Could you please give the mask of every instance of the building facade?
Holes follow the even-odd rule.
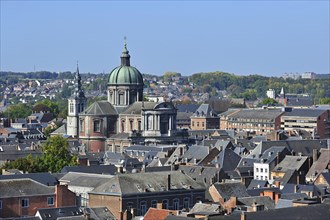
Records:
[[[97,152],[116,149],[122,152],[129,142],[133,139],[139,142],[166,142],[170,141],[175,142],[176,128],[176,118],[177,110],[171,102],[143,102],[143,90],[144,84],[142,75],[137,68],[131,66],[129,52],[125,43],[121,58],[121,65],[113,69],[109,75],[108,80],[107,95],[108,93],[107,101],[99,101],[94,103],[86,109],[82,111],[74,111],[70,116],[70,123],[76,125],[76,112],[79,116],[78,124],[79,130],[79,137],[87,151]],[[76,104],[75,99],[69,99],[69,105]],[[71,133],[76,130],[70,126]],[[77,80],[79,86],[81,80]]]

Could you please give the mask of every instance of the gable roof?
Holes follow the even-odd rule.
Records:
[[[218,118],[217,114],[215,113],[209,104],[201,104],[199,107],[191,117],[199,117],[214,118]]]
[[[33,180],[47,186],[54,186],[58,184],[58,180],[56,177],[49,173],[27,173],[29,174],[24,174],[6,175],[0,175],[0,180],[8,180],[21,179],[25,178]]]
[[[116,110],[110,102],[104,101],[98,101],[96,102],[95,102],[87,108],[84,112],[80,113],[80,115],[116,115],[118,114]]]
[[[52,220],[56,220],[60,218],[71,217],[83,216],[84,213],[83,212],[81,208],[75,207],[62,207],[60,208],[48,208],[40,209],[38,210],[36,215],[41,217],[39,218],[43,219]]]
[[[276,110],[262,109],[242,109],[239,111],[235,112],[232,114],[228,115],[229,120],[232,118],[254,119],[258,119],[269,120],[273,121],[282,114],[284,113],[280,110],[274,109]]]
[[[174,211],[163,209],[159,209],[150,207],[144,216],[143,220],[162,220],[166,219],[166,217],[172,213],[174,214],[177,212],[173,210]]]
[[[260,205],[264,205],[264,208],[267,209],[274,209],[275,207],[275,202],[268,196],[255,196],[253,197],[249,197],[237,198],[238,203],[236,204],[240,205],[244,205],[251,206],[255,203]]]
[[[214,182],[218,182],[225,178],[227,176],[221,168],[212,167],[200,166],[188,166],[180,165],[178,170],[182,171],[193,179],[205,185],[209,185],[213,183]]]
[[[283,117],[318,117],[324,113],[328,110],[322,109],[324,110],[318,109],[291,109],[293,110],[289,112],[285,112],[282,116]]]
[[[134,194],[156,192],[161,192],[168,191],[167,186],[169,176],[171,185],[169,187],[174,190],[180,189],[183,190],[205,190],[205,188],[202,184],[198,183],[192,179],[188,176],[184,174],[179,171],[167,171],[165,172],[157,172],[137,173],[123,174],[119,174],[112,178],[107,182],[97,187],[89,193],[93,194],[110,195],[121,195]]]
[[[196,163],[197,162],[205,158],[209,153],[209,147],[204,146],[200,146],[194,145],[190,147],[189,148],[183,155],[182,158],[184,158],[184,161],[187,160],[187,162],[191,162],[191,160],[196,159]]]
[[[284,159],[274,168],[272,172],[286,172],[289,170],[294,170],[298,171],[303,165],[307,160],[309,158],[306,156],[296,156],[286,155]]]
[[[322,148],[327,148],[327,141],[328,140],[325,139],[321,140],[291,140],[271,141],[264,141],[262,142],[254,149],[249,157],[252,157],[253,155],[257,156],[273,146],[283,146],[287,148],[290,152],[302,153],[302,156],[312,156],[313,150],[313,149],[317,149],[319,150]]]
[[[28,196],[49,195],[54,195],[55,189],[54,191],[54,187],[49,187],[30,179],[16,179],[12,180],[0,180],[0,198],[17,197]]]
[[[323,172],[323,170],[327,168],[327,167],[330,163],[330,149],[321,149],[320,151],[320,155],[318,159],[314,162],[313,163],[311,167],[306,175],[306,178],[310,178],[312,179],[316,178],[319,174]]]
[[[91,166],[65,166],[61,171],[61,173],[76,172],[83,173],[87,173],[104,174],[109,174],[113,175],[116,173],[117,169],[114,165],[93,165]]]
[[[220,195],[220,196],[226,200],[230,199],[230,197],[248,197],[249,195],[246,190],[246,187],[240,182],[236,182],[238,183],[216,183],[213,185]]]

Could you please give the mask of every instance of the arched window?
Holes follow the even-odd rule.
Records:
[[[152,200],[151,203],[151,207],[153,208],[157,208],[157,200]]]
[[[162,201],[162,209],[168,209],[169,203],[167,199],[166,199]]]
[[[130,125],[130,129],[131,131],[134,130],[133,125],[133,120],[131,120],[129,121]]]
[[[74,104],[72,103],[70,103],[70,113],[74,113]]]
[[[144,215],[146,213],[147,209],[147,202],[145,201],[141,201],[140,204],[140,211],[141,213],[139,214]]]
[[[179,204],[179,200],[180,199],[176,198],[174,199],[173,200],[173,209],[175,210],[179,210],[180,208]]]
[[[190,205],[190,198],[186,197],[185,199],[184,197],[183,204],[183,208],[188,209],[189,209]]]
[[[125,132],[125,120],[122,120],[121,123],[121,132]]]

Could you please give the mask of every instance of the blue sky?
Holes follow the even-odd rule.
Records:
[[[74,71],[78,59],[81,72],[101,73],[103,71],[107,73],[120,64],[120,56],[123,46],[123,37],[127,35],[127,43],[131,56],[131,64],[144,73],[160,75],[167,71],[173,71],[188,75],[199,72],[224,71],[239,75],[258,74],[272,76],[278,76],[286,72],[302,72],[330,73],[330,46],[329,1],[9,1],[1,0],[0,56],[0,71],[19,71],[26,72],[35,70],[64,71]]]

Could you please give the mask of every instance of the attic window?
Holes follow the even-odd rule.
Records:
[[[277,171],[278,170],[282,170],[282,167],[278,167]]]
[[[301,161],[301,158],[298,158],[297,161]]]

